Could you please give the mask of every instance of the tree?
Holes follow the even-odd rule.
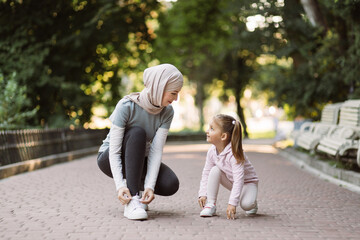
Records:
[[[322,13],[321,11],[317,0],[302,0],[300,1],[305,11],[312,26],[324,27],[322,28],[325,30],[329,29],[328,28]]]
[[[237,112],[243,127],[244,137],[248,138],[247,126],[243,109],[241,105],[241,101],[245,89],[248,85],[253,77],[253,75],[258,66],[256,62],[257,57],[262,53],[261,47],[264,43],[257,31],[251,32],[249,31],[246,26],[247,17],[251,16],[252,11],[245,11],[245,7],[253,2],[246,1],[227,1],[222,10],[223,20],[223,28],[228,29],[226,36],[225,34],[223,49],[224,57],[221,58],[220,79],[224,80],[226,89],[230,89],[235,97],[237,105]],[[225,94],[228,91],[224,91]]]
[[[270,29],[266,27],[262,29],[265,38],[272,39],[276,38],[282,43],[273,48],[270,44],[267,49],[274,49],[269,54],[275,54],[279,59],[283,58],[292,61],[292,68],[285,68],[279,65],[277,69],[268,66],[261,68],[265,71],[272,69],[277,78],[263,79],[262,88],[271,92],[271,100],[281,106],[290,105],[296,114],[319,120],[321,110],[326,103],[343,101],[358,96],[359,82],[356,77],[359,73],[358,62],[359,56],[357,52],[359,35],[359,1],[331,1],[315,0],[307,1],[287,0],[281,6],[278,1],[261,1],[254,3],[258,9],[258,14],[265,15],[267,11],[261,10],[262,3],[270,6],[269,8],[282,18],[277,28]],[[270,34],[264,34],[271,29]],[[266,77],[270,74],[261,74]]]
[[[231,90],[236,99],[237,105],[237,111],[244,129],[244,137],[248,136],[244,114],[240,102],[245,88],[249,83],[254,71],[257,67],[256,58],[261,52],[260,50],[263,43],[263,39],[259,39],[262,35],[257,32],[249,32],[246,27],[246,18],[255,11],[246,11],[244,6],[252,4],[250,0],[234,1],[229,0],[223,1],[208,1],[198,0],[196,1],[178,1],[162,16],[158,33],[158,38],[155,45],[159,52],[158,57],[178,63],[184,70],[191,81],[195,81],[197,84],[196,102],[199,107],[201,127],[203,124],[202,109],[204,100],[208,97],[209,93],[204,93],[204,86],[211,83],[213,79],[217,78],[225,82],[224,88]],[[229,91],[222,91],[225,93]]]
[[[199,110],[200,130],[204,126],[203,107],[207,95],[204,91],[205,84],[210,83],[217,76],[219,63],[218,59],[221,53],[223,46],[221,42],[223,38],[221,36],[226,33],[221,27],[221,10],[222,1],[216,0],[206,1],[208,0],[198,0],[194,1],[178,1],[174,3],[168,11],[163,12],[159,18],[160,26],[157,32],[158,37],[154,45],[155,52],[155,56],[162,61],[170,62],[178,66],[183,73],[188,76],[189,80],[196,83],[196,93],[195,100]]]
[[[71,1],[57,0],[53,1],[37,0],[18,1],[14,0],[2,0],[0,4],[0,36],[0,67],[5,77],[17,72],[18,85],[27,85],[27,95],[33,107],[38,107],[37,115],[28,123],[44,126],[65,126],[71,123],[79,125],[88,121],[92,115],[91,109],[94,104],[105,103],[112,106],[120,97],[121,76],[119,70],[137,68],[143,55],[147,55],[146,46],[154,38],[145,22],[151,18],[152,11],[156,10],[160,4],[155,0],[141,1],[124,0],[120,1],[106,0],[75,0]],[[129,64],[128,59],[134,58],[132,54],[136,54],[138,61]]]
[[[1,73],[0,76],[0,87],[2,90],[0,93],[0,129],[4,130],[20,128],[24,127],[27,118],[33,117],[36,113],[37,109],[33,109],[30,111],[23,111],[24,107],[29,106],[29,101],[26,96],[26,86],[18,86],[16,79],[15,81],[16,75],[14,72],[7,81]]]

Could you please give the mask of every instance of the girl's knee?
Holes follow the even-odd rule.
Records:
[[[221,174],[221,170],[216,166],[212,167],[209,174],[212,175],[220,175]]]
[[[256,200],[254,201],[241,201],[240,205],[243,210],[248,211],[256,207]]]

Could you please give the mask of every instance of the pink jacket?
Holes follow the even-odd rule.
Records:
[[[225,173],[226,177],[233,183],[233,185],[228,203],[234,206],[238,206],[240,197],[244,183],[258,183],[258,178],[254,168],[250,162],[245,154],[245,162],[240,164],[237,163],[235,158],[233,155],[231,147],[231,143],[229,143],[222,152],[218,156],[216,148],[213,144],[208,151],[204,168],[202,174],[202,178],[200,184],[199,196],[207,196],[207,187],[208,177],[211,169],[216,165],[221,171]]]

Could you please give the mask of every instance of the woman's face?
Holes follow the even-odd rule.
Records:
[[[164,92],[162,99],[161,107],[165,107],[172,103],[172,102],[177,100],[179,91],[171,91],[169,92]]]

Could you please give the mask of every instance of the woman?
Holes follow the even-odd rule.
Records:
[[[182,87],[183,83],[183,77],[181,73],[177,68],[170,64],[163,64],[153,67],[147,68],[144,72],[143,77],[145,88],[139,93],[133,93],[120,100],[110,118],[112,124],[109,133],[100,148],[97,161],[100,168],[105,174],[114,179],[119,200],[125,207],[124,212],[124,216],[133,220],[143,220],[149,218],[146,212],[147,206],[154,198],[154,194],[165,196],[170,196],[177,192],[179,185],[178,179],[174,172],[167,166],[161,162],[163,149],[172,120],[174,113],[171,103],[177,100],[178,94]],[[140,191],[144,190],[142,197]]]

